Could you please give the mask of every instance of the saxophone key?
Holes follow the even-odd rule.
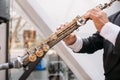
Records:
[[[44,53],[42,49],[38,49],[40,50],[37,50],[35,54],[36,54],[37,57],[41,57],[45,54]]]
[[[34,54],[30,54],[29,57],[29,61],[34,62],[37,60],[37,56]]]
[[[51,48],[46,44],[43,44],[42,49],[45,53],[46,52]]]
[[[50,36],[50,40],[56,40],[57,39],[57,35],[55,33]]]

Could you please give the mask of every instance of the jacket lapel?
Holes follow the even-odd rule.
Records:
[[[118,52],[117,51],[114,46],[113,46],[111,42],[107,41],[106,40],[105,45],[106,45],[108,46],[105,46],[104,53],[104,64],[105,70],[105,74],[107,74],[113,70],[117,65],[120,60],[120,53]]]

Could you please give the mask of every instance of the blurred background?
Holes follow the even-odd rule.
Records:
[[[0,25],[0,63],[8,62],[11,61],[15,60],[18,56],[22,56],[25,55],[28,49],[37,45],[51,34],[56,31],[56,30],[60,25],[71,21],[78,15],[82,15],[88,11],[90,9],[100,4],[103,4],[110,1],[108,0],[0,0],[0,9],[1,9],[0,13],[5,18],[1,18]],[[47,53],[42,59],[36,66],[36,68],[32,72],[27,79],[28,80],[104,80],[104,73],[102,59],[103,51],[101,50],[98,51],[93,54],[76,54],[65,45],[64,42],[60,41],[60,42],[50,49]],[[18,80],[25,71],[25,68],[19,68],[21,69],[16,69],[4,70],[0,71],[1,76],[0,77],[1,80]],[[79,30],[74,31],[77,35],[83,38],[87,37],[91,35],[96,32],[96,30],[92,21],[88,21],[85,25],[79,28]],[[119,2],[115,2],[110,8],[104,10],[107,14],[109,16],[120,10],[120,6]],[[5,12],[6,14],[2,13]]]

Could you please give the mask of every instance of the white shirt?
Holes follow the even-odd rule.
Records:
[[[102,28],[100,34],[103,38],[108,40],[115,46],[116,39],[119,33],[120,29],[120,27],[110,22],[106,23]],[[78,36],[76,42],[72,45],[67,46],[69,47],[75,52],[81,51],[79,50],[82,48],[83,42],[81,38],[79,37],[78,39]]]

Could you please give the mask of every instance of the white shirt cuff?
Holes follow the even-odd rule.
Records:
[[[81,38],[79,37],[78,36],[76,42],[72,45],[67,46],[70,48],[75,52],[79,52],[83,45],[83,42]]]
[[[120,27],[110,22],[109,22],[105,24],[101,30],[100,35],[109,41],[114,45],[115,45],[116,39],[119,33],[120,29]]]

